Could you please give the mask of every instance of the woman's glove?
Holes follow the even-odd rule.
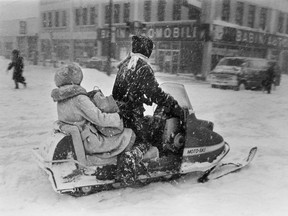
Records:
[[[97,90],[93,90],[89,92],[87,92],[87,96],[91,99],[93,99],[94,95],[99,92],[103,93],[102,92],[100,89],[95,89]]]

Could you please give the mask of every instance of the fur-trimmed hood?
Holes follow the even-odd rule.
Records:
[[[79,95],[87,95],[87,91],[82,87],[78,85],[65,85],[58,88],[52,90],[51,95],[51,96],[55,102],[59,102]]]

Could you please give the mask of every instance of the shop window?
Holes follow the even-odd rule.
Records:
[[[120,4],[115,4],[114,7],[114,23],[120,23]]]
[[[188,19],[191,20],[198,20],[200,17],[200,10],[197,8],[191,5],[189,5],[188,14]]]
[[[110,5],[106,5],[105,8],[105,24],[109,24],[111,16],[110,13],[111,15]]]
[[[128,22],[129,21],[130,13],[130,3],[124,3],[124,6],[123,17],[124,15],[123,20],[124,22]]]
[[[43,13],[42,16],[42,25],[44,28],[47,27],[47,20],[46,13]]]
[[[52,12],[49,12],[48,15],[48,27],[52,27]]]
[[[259,27],[263,30],[267,29],[266,28],[267,20],[267,15],[268,9],[266,8],[261,8],[260,13]]]
[[[244,9],[244,3],[242,2],[237,2],[236,11],[236,15],[235,20],[236,24],[241,25],[243,25],[243,21]]]
[[[181,0],[174,0],[173,7],[173,20],[180,20],[181,18]]]
[[[91,7],[90,10],[90,25],[94,25],[95,23],[96,14],[96,10],[95,7]]]
[[[59,27],[59,13],[57,10],[55,13],[55,27]]]
[[[284,13],[280,12],[278,18],[278,28],[277,29],[279,33],[283,33],[284,18]]]
[[[67,26],[67,20],[66,11],[62,11],[62,26],[65,26],[63,27]]]
[[[175,42],[171,44],[171,48],[174,50],[179,50],[180,48],[180,43],[176,42]]]
[[[78,8],[76,9],[75,10],[75,23],[77,26],[80,25],[80,9]]]
[[[144,21],[146,22],[150,22],[151,20],[151,1],[149,0],[150,1],[145,1],[144,4]]]
[[[83,25],[87,25],[88,15],[88,9],[87,8],[83,8],[82,11],[82,23]]]
[[[222,15],[221,19],[224,21],[229,21],[230,15],[230,0],[223,0],[222,9]]]
[[[247,23],[248,27],[253,28],[254,28],[255,20],[255,15],[256,7],[253,5],[249,5],[248,12],[248,21]]]
[[[164,21],[165,19],[165,12],[166,4],[166,0],[159,0],[158,3],[158,14],[157,12],[158,17],[158,21]]]

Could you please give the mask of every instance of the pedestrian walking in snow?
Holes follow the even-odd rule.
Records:
[[[14,68],[13,73],[12,79],[14,80],[15,84],[15,89],[19,89],[19,87],[18,83],[22,83],[25,88],[27,85],[23,76],[24,65],[23,58],[20,54],[19,50],[15,49],[12,52],[12,62],[10,62],[7,69],[7,74],[10,69]]]
[[[268,95],[269,94],[271,93],[272,85],[274,84],[275,74],[275,68],[274,68],[276,64],[275,62],[271,62],[271,64],[267,70],[266,73],[266,79],[262,82],[263,88],[264,86],[264,91],[267,91]]]
[[[154,130],[151,123],[151,119],[145,118],[144,115],[144,104],[151,105],[154,103],[162,107],[166,107],[176,117],[180,117],[184,115],[184,112],[175,99],[161,89],[154,75],[154,72],[151,67],[147,62],[152,52],[154,44],[151,39],[145,36],[132,36],[132,51],[128,57],[120,63],[119,68],[114,85],[112,94],[114,98],[118,103],[119,109],[124,122],[124,126],[132,129],[136,135],[136,142],[134,151],[125,152],[122,159],[123,163],[121,164],[126,172],[121,172],[119,178],[124,180],[126,184],[132,184],[135,180],[136,166],[131,166],[131,164],[134,164],[140,161],[145,153],[149,150],[151,141],[149,132]],[[134,170],[128,169],[134,167]]]

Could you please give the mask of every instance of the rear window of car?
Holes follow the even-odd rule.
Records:
[[[246,61],[243,59],[222,59],[218,64],[218,66],[235,66],[239,67]]]
[[[248,63],[248,67],[255,68],[264,68],[268,66],[268,62],[263,60],[249,60]]]

